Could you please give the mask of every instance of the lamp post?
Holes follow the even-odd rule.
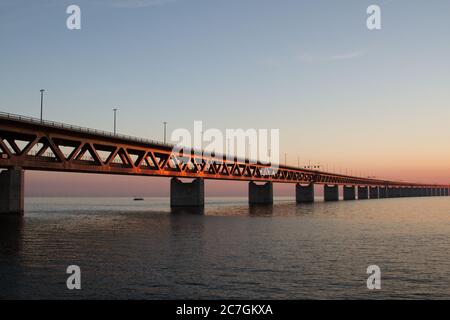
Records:
[[[41,95],[41,99],[40,112],[40,120],[42,123],[43,119],[43,94],[45,90],[43,89],[40,90]]]
[[[116,135],[116,119],[117,121],[116,117],[116,114],[118,110],[118,108],[114,108],[113,110],[114,114],[114,135]]]
[[[165,145],[166,143],[166,130],[167,122],[163,122],[164,128],[164,141],[163,139]]]

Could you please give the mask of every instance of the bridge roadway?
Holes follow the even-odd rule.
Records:
[[[158,176],[171,177],[171,207],[204,206],[204,179],[249,181],[249,204],[269,204],[273,202],[273,183],[296,183],[296,198],[299,203],[314,201],[314,184],[324,185],[324,200],[329,201],[339,200],[339,185],[343,188],[344,200],[402,197],[435,196],[448,196],[450,185],[428,184],[376,179],[352,176],[280,165],[276,166],[251,162],[247,159],[234,158],[230,159],[224,156],[207,156],[199,152],[173,152],[173,145],[154,141],[50,121],[43,121],[33,118],[5,113],[0,113],[0,168],[8,169],[0,173],[0,213],[23,213],[24,183],[24,170],[53,171]],[[194,178],[192,183],[184,183],[178,178]]]

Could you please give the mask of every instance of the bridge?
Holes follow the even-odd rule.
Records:
[[[249,181],[249,205],[273,204],[273,183],[295,183],[297,203],[314,202],[314,184],[324,185],[324,201],[339,201],[339,186],[343,186],[343,200],[355,200],[405,197],[448,196],[450,185],[428,184],[385,180],[352,176],[280,165],[263,164],[236,157],[231,159],[225,156],[208,156],[200,152],[180,150],[174,153],[173,146],[155,141],[50,121],[0,112],[0,168],[6,169],[0,173],[0,213],[23,214],[24,208],[24,170],[29,170],[155,176],[171,178],[170,199],[171,207],[204,207],[204,179]],[[192,182],[184,182],[179,178],[193,178]]]

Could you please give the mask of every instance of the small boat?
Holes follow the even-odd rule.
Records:
[[[136,197],[132,200],[137,201],[142,201],[145,199],[141,197]]]

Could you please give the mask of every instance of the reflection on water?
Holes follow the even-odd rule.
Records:
[[[273,205],[251,205],[253,206],[249,206],[248,211],[249,215],[252,216],[269,216],[273,215]]]
[[[170,213],[176,215],[186,214],[199,215],[203,215],[204,213],[204,208],[202,207],[172,207]]]
[[[450,298],[450,198],[437,197],[339,202],[298,205],[291,199],[278,199],[273,206],[248,206],[247,199],[208,199],[204,210],[170,210],[168,199],[149,199],[137,202],[123,198],[38,198],[26,199],[26,217],[0,217],[0,298],[116,298],[149,299],[190,298],[259,298],[288,299],[311,298],[315,299],[338,298]],[[66,289],[66,267],[72,264],[80,265],[82,273],[82,291],[70,291]],[[369,291],[366,287],[366,267],[372,264],[380,265],[382,273],[382,291]]]

